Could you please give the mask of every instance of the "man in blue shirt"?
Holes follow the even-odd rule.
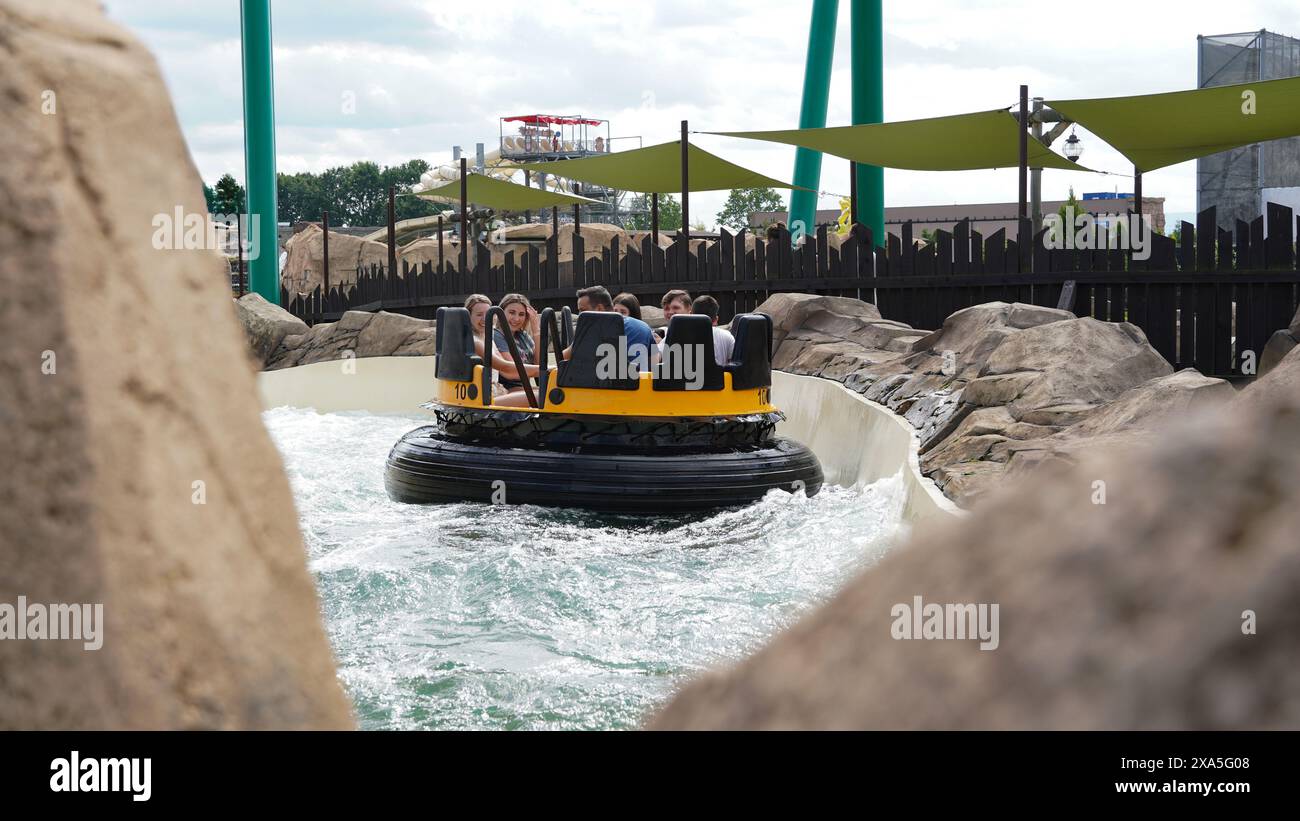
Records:
[[[652,331],[644,321],[624,315],[623,319],[629,365],[635,364],[641,373],[648,372],[658,358],[658,347]],[[614,312],[613,301],[608,290],[602,286],[593,286],[577,291],[577,311]]]

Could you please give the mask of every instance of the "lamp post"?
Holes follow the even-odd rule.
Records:
[[[1034,235],[1042,229],[1043,217],[1041,203],[1041,192],[1042,166],[1030,168],[1030,183],[1031,215]],[[1044,98],[1035,96],[1032,100],[1031,111],[1032,137],[1039,142],[1043,140],[1042,119],[1041,115],[1044,105]]]
[[[1074,125],[1059,113],[1042,105],[1042,98],[1034,98],[1030,119],[1034,138],[1044,146],[1049,148],[1066,130]],[[1041,185],[1041,168],[1033,168],[1031,172],[1031,209],[1034,233],[1042,230]],[[1065,142],[1062,153],[1070,162],[1078,162],[1083,152],[1083,143],[1072,128],[1069,138]],[[1046,123],[1054,123],[1053,128],[1044,135],[1041,127]]]

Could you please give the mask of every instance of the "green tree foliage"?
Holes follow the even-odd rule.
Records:
[[[326,205],[327,200],[323,192],[323,185],[319,176],[311,173],[302,173],[290,175],[281,173],[278,177],[278,198],[279,220],[283,222],[314,221],[319,219],[323,211],[330,210]]]
[[[1070,186],[1068,197],[1058,211],[1061,220],[1061,224],[1067,230],[1073,232],[1075,224],[1072,219],[1085,211],[1076,197],[1072,186]],[[1067,210],[1070,215],[1067,219]]]
[[[209,212],[224,215],[231,215],[243,212],[245,207],[245,189],[229,174],[225,174],[217,182],[213,190],[215,195]]]
[[[430,167],[424,160],[416,159],[400,165],[382,168],[373,162],[363,161],[318,173],[278,174],[279,222],[316,221],[328,210],[332,225],[379,226],[387,223],[387,187],[395,185],[398,196],[395,204],[396,220],[434,215],[450,207],[413,197],[400,195],[409,191]],[[244,191],[230,175],[224,175],[212,189],[204,185],[210,213],[230,214],[244,210]]]
[[[766,211],[780,211],[785,209],[784,199],[772,188],[759,188],[755,189],[732,189],[722,209],[717,215],[717,223],[734,231],[749,227],[749,218],[752,213]]]
[[[671,195],[660,195],[659,200],[659,226],[661,231],[675,231],[680,229],[682,222],[682,212],[681,203]],[[630,206],[631,210],[644,213],[635,213],[628,218],[626,227],[631,230],[651,230],[651,197],[647,195],[638,195],[631,200]]]

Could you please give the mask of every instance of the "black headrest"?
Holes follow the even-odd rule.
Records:
[[[435,347],[437,356],[436,378],[459,383],[473,380],[475,361],[475,348],[470,313],[466,308],[442,308],[436,310]]]
[[[559,368],[557,385],[562,388],[588,388],[622,390],[637,390],[639,383],[639,378],[631,378],[630,372],[626,378],[602,378],[598,375],[597,366],[601,353],[601,346],[608,345],[616,352],[626,349],[623,316],[614,312],[588,312],[578,315],[570,359]],[[618,373],[627,373],[626,368],[620,368]]]
[[[772,321],[769,316],[762,314],[743,314],[733,318],[732,329],[735,340],[731,361],[725,369],[733,375],[732,390],[743,390],[771,386],[770,344]]]
[[[724,389],[723,368],[715,361],[712,320],[706,316],[698,314],[677,314],[670,320],[658,371],[654,383],[654,390],[661,391],[707,390],[715,391]],[[688,369],[703,365],[702,384],[698,373],[688,373]]]

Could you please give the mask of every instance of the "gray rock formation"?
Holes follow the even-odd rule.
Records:
[[[1280,396],[1294,395],[1300,392],[1300,347],[1293,349],[1275,365],[1265,377],[1260,377],[1242,391],[1233,401],[1239,405],[1252,406],[1276,400]]]
[[[352,725],[351,711],[336,676],[281,459],[263,428],[246,342],[231,309],[229,278],[213,251],[154,249],[155,219],[176,213],[206,215],[200,184],[155,61],[133,37],[107,21],[97,1],[4,0],[0,7],[0,96],[7,108],[0,120],[0,202],[0,280],[0,433],[6,452],[0,476],[0,605],[92,605],[103,605],[98,650],[74,640],[0,640],[0,729],[344,728]]]
[[[311,224],[285,242],[286,261],[281,274],[281,284],[291,295],[311,293],[324,282],[324,232],[319,225]],[[387,244],[331,231],[329,235],[329,278],[331,287],[346,287],[356,282],[358,269],[375,265],[386,268],[388,263]]]
[[[1258,367],[1260,377],[1266,375],[1282,361],[1293,350],[1300,345],[1300,311],[1297,312],[1288,328],[1279,330],[1273,334],[1261,355]]]
[[[383,312],[373,313],[349,310],[338,322],[318,324],[300,334],[286,335],[266,361],[266,370],[275,370],[340,359],[346,350],[358,358],[398,356],[432,356],[436,351],[434,321]]]
[[[652,729],[1300,729],[1300,544],[1300,382],[1276,383],[1276,372],[1245,392],[1232,407],[1171,414],[1162,422],[1162,435],[1082,452],[1077,463],[1045,466],[1031,478],[1006,483],[970,516],[925,533],[860,576],[828,603],[730,671],[711,674],[689,685],[648,724]],[[925,603],[998,605],[997,649],[981,650],[979,640],[896,640],[917,595]],[[1222,389],[1185,373],[1161,378],[1143,396],[1129,395],[1088,419],[1099,431],[1127,429],[1161,395],[1224,394]],[[1009,424],[1006,413],[981,409],[967,418],[972,439]],[[1253,403],[1240,401],[1262,387]]]
[[[809,294],[776,294],[765,301],[759,310],[773,318],[774,330],[773,347],[779,347],[789,332],[802,326],[805,319],[812,313],[817,311],[839,309],[836,313],[845,316],[850,316],[868,319],[880,319],[879,311],[874,306],[857,300]]]
[[[306,334],[309,329],[305,322],[277,305],[269,303],[260,294],[250,293],[235,301],[237,316],[244,329],[255,360],[259,369],[265,365],[286,336]]]
[[[903,416],[918,430],[922,449],[922,468],[954,501],[968,506],[1000,481],[1007,469],[1021,470],[1050,458],[1070,459],[1082,438],[1058,439],[1055,434],[1081,424],[1131,390],[1150,383],[1159,401],[1130,400],[1129,417],[1158,416],[1159,402],[1171,402],[1170,407],[1184,407],[1173,395],[1201,398],[1209,385],[1230,393],[1229,385],[1216,379],[1199,382],[1186,375],[1165,384],[1152,381],[1169,377],[1173,369],[1148,343],[1140,329],[1128,323],[1107,323],[1055,309],[1020,304],[988,303],[961,310],[948,317],[941,329],[930,333],[881,319],[873,305],[849,299],[782,293],[758,309],[773,316],[778,344],[773,364],[792,372],[834,379]]]

